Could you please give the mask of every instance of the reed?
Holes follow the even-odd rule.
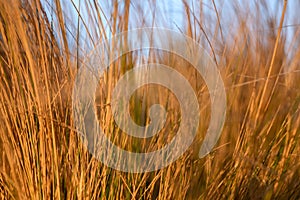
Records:
[[[197,95],[201,109],[199,129],[195,141],[184,155],[166,168],[154,172],[140,173],[125,173],[106,167],[91,156],[78,135],[74,125],[71,94],[77,71],[80,67],[87,52],[112,34],[128,30],[134,27],[155,27],[155,20],[164,20],[164,13],[160,12],[157,1],[144,1],[153,16],[153,22],[146,17],[142,8],[134,0],[114,1],[109,6],[94,0],[79,1],[68,4],[64,1],[22,0],[0,1],[0,75],[0,198],[5,199],[300,199],[300,148],[299,144],[300,130],[300,49],[299,26],[290,24],[299,24],[296,3],[283,1],[275,6],[280,12],[278,16],[268,7],[266,1],[241,5],[236,1],[223,6],[221,1],[212,1],[206,4],[201,1],[193,4],[183,1],[184,18],[184,27],[179,30],[200,43],[211,55],[217,63],[226,87],[227,99],[227,116],[220,140],[212,152],[202,160],[198,158],[199,147],[207,129],[210,118],[210,104],[208,90],[200,75],[184,60],[164,52],[152,50],[149,60],[163,63],[177,70],[188,79]],[[105,134],[120,147],[132,151],[141,152],[158,149],[167,144],[176,132],[180,118],[178,113],[179,105],[171,91],[159,86],[145,86],[137,91],[130,101],[132,119],[141,126],[149,123],[149,106],[156,103],[166,106],[170,112],[163,130],[153,138],[142,140],[130,137],[116,126],[111,113],[110,104],[112,89],[123,74],[134,67],[138,61],[138,55],[133,52],[122,56],[104,72],[104,77],[100,80],[95,101],[99,122],[105,128]],[[113,43],[111,48],[116,48],[122,53],[122,48]],[[155,92],[158,96],[146,96]],[[68,14],[72,10],[76,12]]]

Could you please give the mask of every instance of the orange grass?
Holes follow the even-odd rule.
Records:
[[[92,46],[108,37],[107,23],[112,34],[130,29],[133,23],[141,27],[150,25],[142,20],[135,22],[129,13],[134,13],[139,19],[143,19],[142,10],[132,5],[132,0],[113,1],[110,14],[103,16],[103,9],[99,2],[91,0],[81,1],[80,7],[76,7],[76,17],[65,13],[71,8],[61,4],[66,1],[13,0],[0,2],[0,136],[0,198],[5,199],[300,199],[300,159],[299,155],[300,117],[300,30],[298,26],[287,27],[286,24],[297,24],[297,16],[290,11],[298,12],[297,6],[286,9],[292,2],[283,1],[278,6],[281,15],[273,16],[271,11],[262,1],[251,6],[247,3],[242,7],[236,2],[230,4],[232,8],[226,10],[217,2],[190,4],[184,1],[184,27],[179,30],[202,44],[218,64],[227,91],[227,116],[220,140],[213,151],[203,159],[199,159],[197,155],[210,118],[210,107],[208,91],[201,77],[182,60],[166,54],[152,59],[173,67],[185,76],[190,82],[197,95],[201,109],[198,134],[195,141],[186,153],[166,168],[153,172],[134,174],[121,172],[108,168],[93,158],[81,142],[73,123],[71,93],[76,73],[84,57],[82,49]],[[161,87],[150,86],[140,89],[132,99],[132,117],[140,126],[148,123],[148,107],[155,102],[167,106],[174,111],[169,117],[162,133],[147,141],[142,141],[129,137],[115,126],[109,108],[111,91],[120,76],[133,67],[137,58],[132,54],[126,54],[106,71],[104,77],[99,84],[99,96],[96,100],[100,124],[105,127],[106,133],[115,143],[124,148],[137,151],[160,148],[170,140],[166,135],[175,133],[179,117],[178,112],[178,104],[170,92]],[[155,90],[158,97],[147,97],[145,92]],[[147,1],[151,7],[155,11],[156,1]],[[45,10],[46,5],[53,7],[51,12]],[[211,7],[211,13],[203,11]],[[221,12],[228,12],[228,18]],[[75,3],[69,4],[74,10]],[[75,17],[80,22],[74,23]]]

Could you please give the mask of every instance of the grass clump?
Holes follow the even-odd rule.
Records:
[[[120,172],[107,167],[100,163],[90,155],[77,134],[72,116],[72,103],[71,94],[77,70],[80,66],[87,50],[114,34],[136,27],[155,27],[157,22],[165,23],[163,8],[158,2],[147,1],[144,6],[149,6],[152,18],[147,18],[140,4],[132,0],[114,1],[109,5],[91,0],[67,3],[58,0],[54,1],[11,0],[13,1],[0,1],[0,75],[0,196],[4,199],[263,199],[300,199],[300,159],[299,155],[300,117],[300,71],[299,27],[290,24],[298,24],[295,2],[274,3],[275,13],[264,1],[240,5],[236,2],[228,5],[213,1],[208,4],[182,1],[182,11],[183,25],[177,29],[203,45],[216,61],[225,84],[227,95],[227,116],[220,140],[214,150],[205,159],[198,159],[197,154],[210,119],[210,107],[208,91],[201,77],[182,60],[163,53],[152,52],[153,60],[173,67],[186,77],[190,82],[197,95],[201,110],[201,120],[196,140],[184,155],[167,167],[158,171],[136,174]],[[180,116],[178,112],[178,103],[173,94],[162,87],[150,86],[141,88],[132,99],[132,117],[138,124],[143,125],[149,123],[148,114],[149,105],[156,103],[167,106],[171,113],[162,132],[150,140],[139,141],[135,138],[126,136],[114,123],[108,103],[112,89],[120,77],[137,63],[138,59],[134,52],[125,55],[106,71],[99,84],[99,96],[96,100],[99,122],[104,127],[108,136],[121,147],[136,151],[159,148],[169,142],[172,133],[176,132]],[[158,93],[156,97],[150,97],[145,94],[154,92]],[[75,10],[72,15],[66,12]]]

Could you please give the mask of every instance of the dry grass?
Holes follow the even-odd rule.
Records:
[[[300,30],[298,26],[284,27],[286,21],[297,24],[297,16],[293,16],[291,11],[297,12],[297,7],[286,9],[286,2],[277,5],[281,12],[279,16],[273,16],[263,1],[248,7],[233,3],[227,11],[213,1],[208,5],[201,3],[191,5],[184,2],[185,18],[185,29],[180,30],[202,44],[208,50],[218,63],[226,87],[227,97],[227,116],[222,135],[213,152],[202,160],[196,156],[209,122],[210,108],[209,98],[207,90],[200,75],[196,75],[182,60],[165,55],[161,58],[153,57],[158,61],[172,66],[183,74],[191,83],[198,96],[201,107],[201,120],[196,140],[185,154],[166,168],[154,172],[135,174],[121,172],[108,168],[93,158],[81,143],[73,124],[71,92],[76,72],[80,66],[83,52],[87,44],[90,48],[99,41],[108,37],[106,28],[107,20],[112,34],[127,30],[134,24],[138,26],[155,26],[145,20],[141,8],[132,6],[131,0],[126,0],[122,3],[114,1],[108,14],[103,17],[103,8],[94,0],[81,1],[82,6],[77,11],[78,25],[64,13],[67,9],[59,0],[42,3],[38,0],[0,1],[0,150],[0,197],[4,199],[257,199],[300,199],[300,159],[299,155],[300,119]],[[147,124],[147,110],[152,103],[156,102],[169,106],[169,110],[175,110],[168,119],[163,132],[149,141],[141,141],[127,136],[115,126],[110,113],[110,94],[116,82],[126,70],[131,69],[136,61],[134,54],[128,54],[120,59],[105,73],[105,77],[99,85],[100,96],[96,100],[100,120],[110,138],[118,145],[131,150],[140,151],[159,148],[167,143],[171,134],[175,133],[179,116],[176,112],[178,105],[173,95],[161,87],[156,88],[146,87],[138,91],[131,104],[133,109],[132,116],[139,125]],[[157,91],[157,98],[145,97],[145,91]],[[229,24],[221,12],[228,12],[232,19]],[[44,5],[53,6],[52,12],[46,14]],[[146,1],[152,6],[149,12],[155,10],[155,1]],[[213,9],[210,13],[202,11],[209,8]],[[130,18],[132,11],[138,18]],[[86,20],[83,13],[88,13]]]

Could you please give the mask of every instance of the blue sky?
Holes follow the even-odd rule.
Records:
[[[153,0],[131,0],[130,15],[130,21],[129,28],[137,28],[145,24],[148,26],[156,26],[169,28],[177,30],[180,29],[185,29],[185,25],[184,21],[185,15],[185,10],[182,1],[178,0],[156,0],[156,7],[153,6]],[[63,9],[65,13],[66,25],[68,28],[70,40],[72,41],[76,35],[77,23],[78,18],[74,7],[70,2],[72,1],[63,1]],[[215,0],[216,5],[221,15],[221,25],[226,32],[226,27],[224,28],[224,26],[233,24],[235,19],[232,14],[232,10],[229,5],[229,1]],[[287,25],[300,23],[298,21],[293,21],[292,17],[296,14],[298,6],[300,9],[300,2],[299,2],[293,0],[288,2],[287,16],[284,24]],[[266,5],[271,11],[271,15],[275,16],[278,21],[280,18],[283,0],[278,1],[274,0],[266,0]],[[203,11],[211,16],[212,23],[206,24],[206,26],[215,26],[216,18],[213,5],[211,0],[203,0]],[[86,0],[73,0],[74,3],[78,9],[80,1],[82,16],[87,23],[85,24],[93,26],[93,23],[90,23],[85,10],[85,6]],[[109,16],[112,11],[112,1],[102,1],[98,1],[106,16]],[[91,45],[88,39],[86,34],[84,34],[84,26],[82,22],[80,23],[81,31],[81,44],[87,43],[87,47]],[[195,13],[199,14],[200,12],[198,7],[199,3],[197,0],[187,0],[187,1],[191,8]],[[287,31],[289,36],[288,40],[291,42],[292,37],[291,30],[296,27],[291,26],[283,29]],[[235,1],[240,4],[240,11],[243,12],[243,7],[244,5],[242,0]],[[105,25],[108,36],[110,35],[108,24],[107,22]],[[122,4],[124,1],[120,0],[120,9],[122,8]],[[253,7],[257,0],[250,3]],[[156,17],[152,25],[154,14]],[[143,16],[137,15],[137,13],[142,13]],[[262,9],[262,17],[264,14],[264,10]],[[200,15],[196,17],[200,20]],[[51,11],[47,12],[51,15]],[[52,1],[47,0],[52,4]],[[142,21],[143,19],[147,21]]]

